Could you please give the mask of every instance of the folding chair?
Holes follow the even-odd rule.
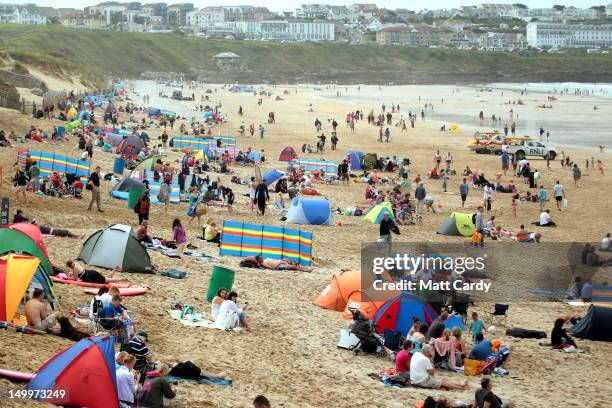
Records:
[[[486,312],[490,317],[492,324],[502,325],[506,325],[507,314],[508,308],[509,310],[509,305],[505,304],[501,304],[495,303],[495,307],[493,312]]]

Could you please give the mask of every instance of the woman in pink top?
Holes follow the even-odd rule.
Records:
[[[179,219],[178,218],[173,221],[172,225],[173,233],[173,239],[176,245],[176,252],[180,258],[182,263],[186,262],[185,261],[183,254],[186,245],[188,241],[187,240],[186,234]]]

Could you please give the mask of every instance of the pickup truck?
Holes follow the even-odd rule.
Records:
[[[554,160],[557,155],[557,150],[553,147],[537,141],[522,141],[512,145],[507,146],[507,153],[514,154],[517,160],[521,160],[529,156],[539,156],[545,159],[548,157],[550,160]]]

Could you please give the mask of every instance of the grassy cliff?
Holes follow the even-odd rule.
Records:
[[[37,65],[49,71],[79,74],[83,80],[93,83],[109,75],[135,77],[147,71],[167,71],[188,74],[195,70],[207,72],[213,77],[217,71],[217,79],[225,81],[233,80],[322,81],[336,80],[346,83],[383,83],[391,81],[398,83],[441,83],[502,81],[610,81],[612,77],[612,55],[575,53],[522,55],[510,53],[486,53],[444,49],[431,49],[418,47],[299,43],[281,43],[246,41],[222,41],[183,37],[178,34],[157,34],[124,33],[108,30],[87,30],[66,28],[59,26],[36,26],[0,25],[0,51],[6,51],[16,60]],[[240,55],[245,69],[243,73],[220,73],[211,56],[229,50]]]

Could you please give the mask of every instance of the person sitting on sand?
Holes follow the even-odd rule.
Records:
[[[504,402],[497,396],[492,392],[492,388],[493,384],[490,377],[481,377],[481,388],[477,389],[475,393],[475,400],[476,404],[475,408],[514,408],[515,406],[513,401]]]
[[[568,335],[563,327],[566,319],[559,318],[554,321],[554,326],[551,333],[551,344],[554,349],[560,349],[573,346],[577,348],[575,341]]]
[[[25,303],[25,315],[27,320],[28,326],[30,326],[37,330],[45,332],[50,332],[54,334],[59,334],[61,329],[57,319],[61,316],[60,312],[56,312],[48,313],[48,301],[42,289],[36,288],[33,293],[33,297]]]
[[[221,234],[218,229],[216,223],[209,219],[207,222],[207,224],[204,229],[203,234],[204,239],[208,242],[217,243],[217,246],[220,246],[220,242]]]
[[[142,386],[142,392],[138,400],[138,406],[153,408],[163,408],[166,404],[165,399],[171,400],[175,398],[176,394],[166,379],[169,372],[169,367],[165,364],[161,364],[159,370],[146,373],[146,378]]]
[[[411,337],[414,341],[419,343],[424,345],[427,341],[427,337],[426,335],[429,329],[428,325],[422,322],[419,326],[418,331],[414,332]]]
[[[521,225],[519,230],[517,231],[516,236],[516,241],[519,242],[527,242],[529,239],[529,232],[526,230],[524,225]]]
[[[120,295],[114,295],[110,304],[105,304],[99,314],[101,324],[105,329],[109,330],[115,328],[120,330],[123,326],[123,321],[128,319],[127,311],[121,306],[122,299]]]
[[[556,223],[551,219],[550,214],[550,209],[547,209],[540,214],[540,220],[537,222],[535,222],[532,224],[538,226],[543,227],[555,227]]]
[[[453,344],[455,349],[455,353],[456,366],[460,367],[463,366],[463,360],[468,356],[467,349],[465,343],[462,338],[462,330],[456,325],[451,331],[453,338]]]
[[[410,381],[410,365],[411,357],[410,352],[412,349],[412,341],[408,339],[405,339],[402,345],[402,349],[397,353],[395,357],[396,369],[396,374],[406,380]]]
[[[255,258],[262,268],[272,270],[294,270],[306,272],[311,272],[312,268],[303,267],[298,263],[293,262],[286,259],[280,259],[280,260],[268,258],[263,258],[260,254]]]
[[[221,287],[217,292],[216,296],[213,299],[211,303],[211,315],[215,321],[217,319],[221,305],[226,299],[228,294],[227,290],[223,287]]]
[[[232,329],[238,327],[238,325],[235,326],[229,322],[233,314],[237,314],[239,325],[250,331],[250,326],[246,317],[246,311],[248,307],[248,302],[245,302],[244,306],[240,309],[236,304],[236,302],[238,295],[235,291],[231,291],[227,296],[220,306],[216,322],[222,327],[226,329]]]
[[[443,378],[439,378],[435,377],[435,370],[432,364],[432,360],[434,353],[432,346],[426,343],[419,352],[413,354],[410,364],[410,377],[411,385],[423,388],[438,389],[443,388],[453,390],[463,390],[468,388],[468,383],[466,380],[463,384],[453,383]]]
[[[148,231],[148,222],[147,220],[143,220],[143,221],[137,228],[135,234],[136,239],[140,242],[143,243],[143,242],[148,243],[152,243],[152,238],[149,236]]]
[[[118,282],[125,282],[128,280],[124,278],[114,278],[115,273],[120,272],[120,268],[116,267],[113,271],[107,278],[95,270],[88,270],[83,268],[83,266],[78,263],[74,260],[69,260],[66,262],[66,266],[70,271],[72,280],[92,283],[101,284],[106,284]]]
[[[468,358],[473,360],[484,361],[493,354],[492,344],[491,341],[485,339],[482,330],[476,334],[475,339],[475,343],[470,353]]]
[[[38,226],[41,234],[62,237],[68,237],[72,238],[83,239],[85,235],[79,235],[72,232],[66,229],[54,228],[47,224],[38,224],[37,219],[32,220],[32,224]]]

